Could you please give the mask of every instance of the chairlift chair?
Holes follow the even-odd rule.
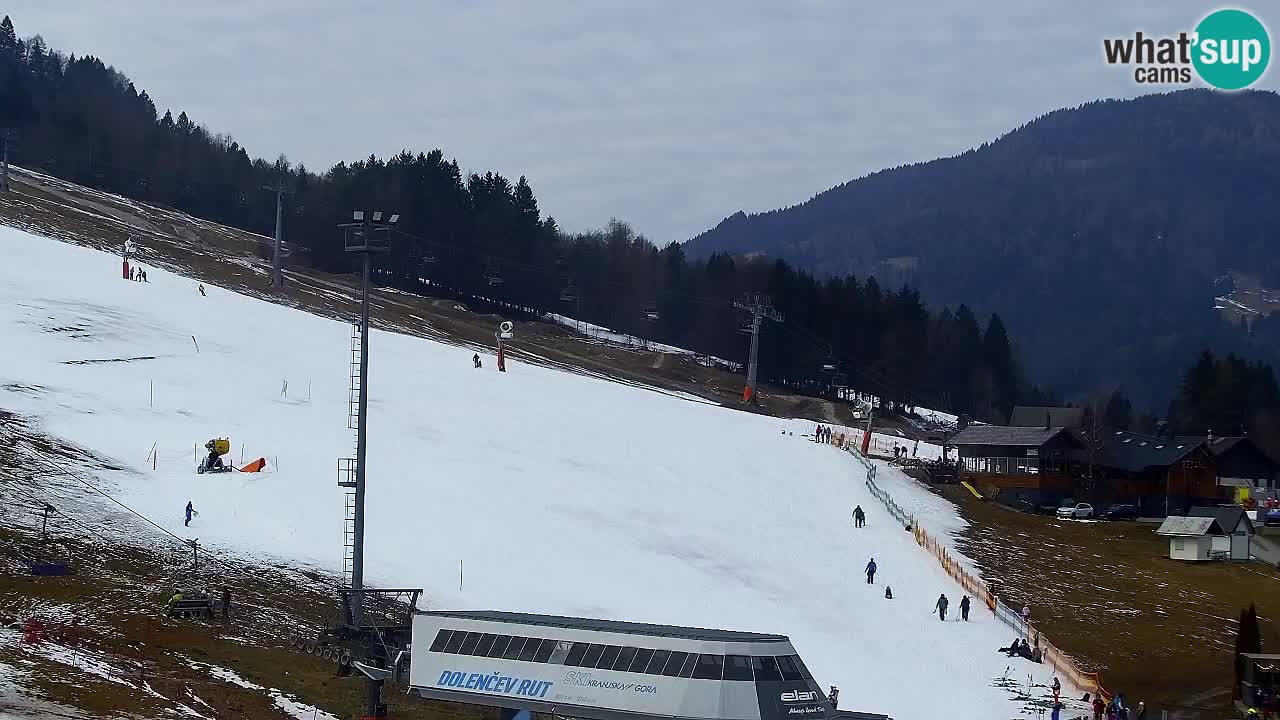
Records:
[[[753,322],[746,322],[739,325],[738,332],[745,334],[752,334],[754,331],[754,326]]]
[[[645,319],[651,322],[657,321],[661,317],[657,307],[656,303],[648,303],[643,310],[643,315]]]
[[[578,301],[580,299],[576,289],[571,283],[562,289],[560,293],[560,297],[561,301],[573,303]]]

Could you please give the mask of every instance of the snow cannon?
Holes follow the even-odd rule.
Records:
[[[202,474],[208,472],[230,472],[234,467],[223,463],[221,456],[230,452],[231,447],[229,438],[213,438],[205,444],[205,448],[209,451],[209,455],[197,466],[197,473]]]

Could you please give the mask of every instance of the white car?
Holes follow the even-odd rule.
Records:
[[[1061,507],[1057,510],[1056,515],[1059,518],[1074,519],[1090,519],[1094,517],[1094,510],[1091,504],[1085,503],[1078,503],[1078,504]]]

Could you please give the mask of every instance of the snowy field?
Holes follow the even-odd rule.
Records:
[[[425,588],[430,607],[520,610],[788,634],[822,686],[839,685],[842,708],[888,713],[898,719],[1026,717],[1023,705],[998,680],[1049,682],[1048,669],[995,653],[1012,633],[977,607],[971,623],[940,623],[931,609],[941,592],[957,607],[961,590],[864,489],[860,467],[845,452],[805,440],[811,422],[777,420],[583,376],[509,361],[507,373],[472,368],[471,350],[377,331],[370,336],[368,575],[376,585]],[[0,407],[37,417],[48,431],[85,446],[128,469],[99,474],[113,495],[173,532],[219,550],[340,569],[343,491],[336,486],[336,458],[355,454],[346,422],[349,326],[207,286],[204,298],[193,280],[149,268],[149,284],[123,281],[118,257],[0,227]],[[235,461],[265,456],[273,466],[266,474],[196,475],[192,448],[215,436],[230,436]],[[905,479],[886,486],[931,529],[956,528],[955,508]],[[858,503],[868,512],[868,527],[854,530],[849,511]],[[875,586],[866,585],[862,570],[871,556],[880,565]],[[182,509],[189,499],[201,515],[184,528]]]

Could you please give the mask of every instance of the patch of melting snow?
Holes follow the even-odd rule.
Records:
[[[256,690],[267,690],[264,686],[257,685],[241,678],[237,673],[228,669],[205,663],[190,661],[189,666],[194,669],[199,670],[205,670],[213,677],[238,686],[245,689]]]
[[[120,677],[112,666],[103,660],[94,657],[92,653],[79,648],[71,648],[51,643],[45,643],[38,646],[32,646],[28,651],[43,658],[69,666],[104,679],[111,682],[129,687],[134,687],[134,685]]]
[[[322,711],[315,707],[295,700],[273,689],[271,695],[276,707],[298,720],[339,720],[336,716]]]

